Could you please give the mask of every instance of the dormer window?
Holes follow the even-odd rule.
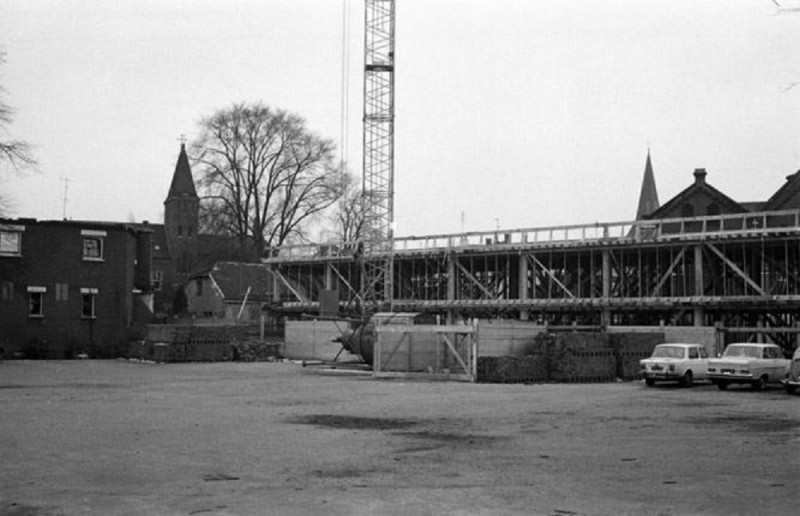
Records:
[[[105,231],[86,230],[82,230],[81,233],[83,239],[82,256],[84,261],[104,261],[104,240],[107,235]]]

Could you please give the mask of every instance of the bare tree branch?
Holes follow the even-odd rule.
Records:
[[[310,133],[301,117],[257,103],[253,104],[239,103],[200,121],[200,136],[192,146],[201,176],[200,187],[203,197],[203,230],[236,235],[242,241],[251,241],[259,257],[267,249],[303,237],[311,220],[330,206],[341,196],[339,172],[334,166],[334,146],[332,142]]]

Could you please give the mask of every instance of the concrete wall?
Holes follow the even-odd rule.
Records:
[[[281,353],[287,358],[301,360],[333,360],[341,348],[341,343],[332,341],[342,335],[341,331],[349,327],[346,322],[324,321],[310,320],[312,321],[287,321],[285,328],[284,348]],[[343,350],[338,359],[340,361],[349,361],[360,360],[357,356],[351,354]]]
[[[479,320],[477,328],[478,357],[520,356],[527,355],[527,348],[533,345],[535,339],[538,334],[547,332],[547,327],[530,322],[511,320]]]
[[[616,326],[607,328],[607,333],[663,333],[665,343],[699,343],[704,345],[710,356],[716,355],[717,351],[717,333],[714,327],[663,326],[662,326]]]

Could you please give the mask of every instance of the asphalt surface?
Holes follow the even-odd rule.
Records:
[[[90,360],[54,362],[0,361],[0,516],[101,515],[472,515],[680,515],[797,514],[800,503],[800,397],[775,388],[757,392],[735,386],[723,392],[708,384],[685,389],[668,386],[645,387],[643,383],[506,385],[377,380],[365,374],[285,363],[154,364]]]

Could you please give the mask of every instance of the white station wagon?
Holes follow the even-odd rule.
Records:
[[[641,370],[647,386],[653,386],[658,381],[677,381],[680,385],[688,387],[696,380],[707,380],[708,352],[702,344],[692,343],[669,343],[657,345],[650,358],[644,359],[640,361]]]
[[[767,383],[777,383],[783,380],[790,361],[784,358],[781,348],[775,344],[757,343],[733,343],[728,345],[721,357],[710,359],[708,365],[709,379],[716,384],[720,390],[725,390],[731,383],[749,383],[754,389],[759,390],[765,387]]]

